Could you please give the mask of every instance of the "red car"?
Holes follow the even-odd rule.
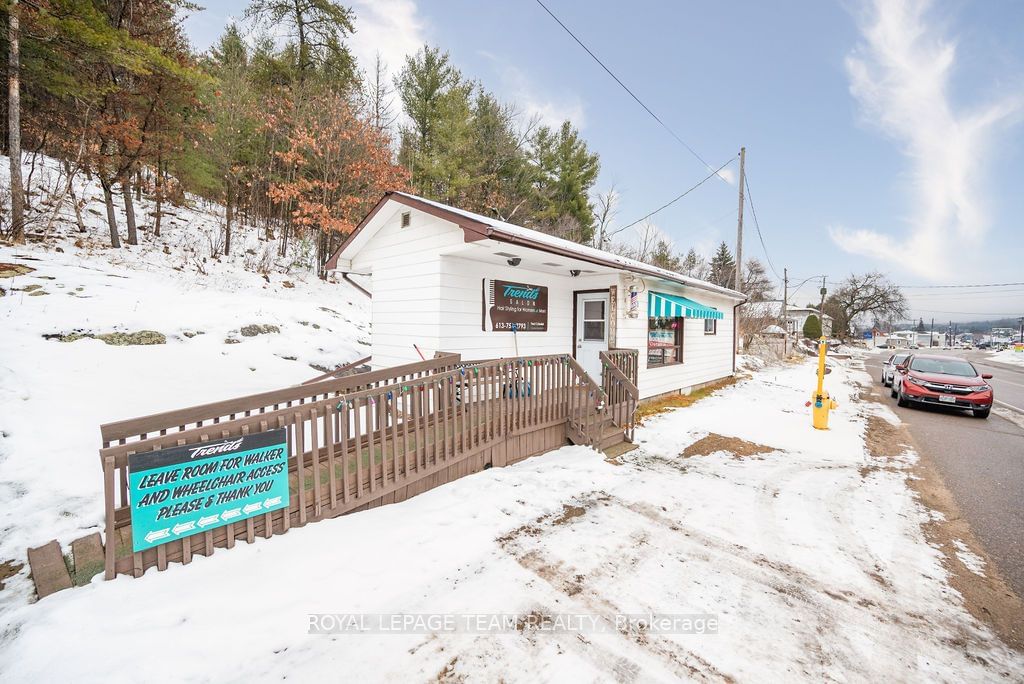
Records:
[[[898,372],[893,383],[891,395],[898,400],[899,406],[907,406],[915,403],[947,406],[972,410],[974,417],[988,418],[994,398],[992,387],[984,381],[992,378],[992,374],[980,374],[969,361],[951,356],[913,354],[903,364],[896,366]]]

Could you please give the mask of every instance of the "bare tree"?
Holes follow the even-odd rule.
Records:
[[[597,210],[597,229],[595,233],[595,246],[599,249],[607,249],[611,243],[613,237],[622,231],[625,227],[613,230],[611,226],[618,213],[619,195],[613,184],[605,193],[597,195],[595,199]]]
[[[20,32],[18,0],[11,0],[9,9],[8,22],[9,57],[8,66],[8,150],[10,166],[11,208],[12,240],[16,244],[25,242],[24,227],[24,204],[25,198],[21,166],[20,96]]]
[[[833,317],[833,334],[840,336],[848,335],[851,327],[859,318],[903,320],[907,315],[907,300],[898,286],[890,282],[884,274],[875,271],[860,275],[850,275],[825,302],[825,313]]]
[[[364,92],[368,117],[373,126],[382,133],[389,133],[397,119],[397,114],[393,110],[393,102],[394,88],[390,85],[387,75],[387,65],[383,62],[380,52],[377,52],[372,73],[365,79]]]

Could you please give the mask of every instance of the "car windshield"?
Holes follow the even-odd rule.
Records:
[[[909,356],[909,354],[898,354],[894,356],[892,362],[895,365],[899,365],[904,363]]]
[[[977,373],[971,364],[962,360],[954,359],[914,358],[910,367],[913,370],[926,373],[936,373],[967,377],[975,377]]]

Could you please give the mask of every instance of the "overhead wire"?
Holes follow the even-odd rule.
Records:
[[[670,127],[621,80],[577,35],[540,0],[536,0],[537,4],[582,48],[586,51],[589,56],[624,90],[658,123],[694,157],[704,165],[707,169],[712,170],[712,166],[688,144]],[[719,175],[722,181],[728,183],[725,178]],[[719,168],[713,175],[718,175]]]
[[[770,258],[760,227],[749,186],[747,175],[744,173],[744,186],[746,190],[746,198],[749,203],[756,230],[765,255],[765,257],[772,272],[779,281],[784,281],[783,277],[779,275]]]
[[[644,221],[670,206],[701,186],[708,180],[716,175],[723,169],[736,160],[736,155],[723,164],[717,169],[713,169],[711,173],[696,184],[688,189],[684,192],[655,210],[617,230],[624,230]]]

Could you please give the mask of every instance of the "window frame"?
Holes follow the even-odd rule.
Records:
[[[684,341],[685,317],[668,317],[664,318],[654,317],[648,317],[647,340],[648,338],[647,353],[647,368],[661,368],[678,365],[684,364]],[[676,350],[676,360],[667,362],[651,363],[651,351],[650,342],[651,322],[665,320],[671,322],[676,322],[674,344],[670,348]],[[663,347],[659,349],[667,349]]]
[[[712,336],[717,335],[717,319],[710,318],[706,318],[704,321],[704,335]],[[711,330],[708,330],[708,324],[709,320],[712,323]]]

